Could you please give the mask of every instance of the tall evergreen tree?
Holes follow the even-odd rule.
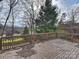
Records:
[[[52,6],[51,2],[53,1],[51,0],[46,0],[45,5],[46,6],[41,6],[41,9],[39,13],[39,17],[37,21],[36,19],[36,23],[38,27],[37,29],[40,29],[36,31],[38,32],[48,32],[55,31],[56,27],[55,25],[57,22],[57,17],[58,13],[56,11],[57,7],[56,9],[56,6]]]

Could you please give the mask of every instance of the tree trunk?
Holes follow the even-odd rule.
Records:
[[[9,18],[11,11],[11,7],[9,11],[9,12],[4,25],[1,36],[2,36],[3,36],[6,25]],[[2,37],[0,39],[0,50],[2,50]]]

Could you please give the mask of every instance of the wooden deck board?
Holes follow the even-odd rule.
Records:
[[[14,57],[15,59],[79,59],[79,48],[75,46],[77,45],[77,43],[68,42],[69,42],[61,39],[50,40],[50,41],[42,42],[42,43],[35,44],[35,46],[31,49],[34,50],[36,53],[26,57],[23,57],[23,55],[26,56],[27,51],[26,50],[27,50],[27,48],[23,48],[23,47],[20,50],[13,50],[14,51],[6,52],[6,53],[0,54],[0,59],[13,59]],[[20,55],[18,55],[16,52],[23,52],[23,53],[20,53]],[[25,51],[24,53],[23,51]],[[30,49],[29,50],[30,51]],[[23,49],[23,50],[22,49]],[[29,53],[28,54],[29,54]],[[21,55],[22,55],[22,56]],[[4,56],[4,57],[3,57]]]

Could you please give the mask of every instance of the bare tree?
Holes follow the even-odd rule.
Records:
[[[63,21],[66,20],[66,13],[62,13],[61,18],[59,24],[63,24]]]
[[[18,0],[9,0],[9,11],[4,25],[3,30],[1,36],[3,36],[5,29],[7,22],[8,21],[13,8],[15,7],[18,2]],[[0,50],[2,50],[2,37],[0,40]]]
[[[35,20],[38,14],[41,4],[40,0],[21,0],[23,7],[24,5],[25,11],[24,10],[25,17],[24,15],[25,19],[26,20],[22,20],[26,23],[26,26],[30,28],[30,32],[33,33],[35,28]],[[27,21],[28,20],[30,21]],[[27,24],[28,24],[28,25],[27,26]]]
[[[34,32],[35,26],[35,20],[38,16],[39,8],[40,10],[41,2],[39,2],[43,0],[19,0],[21,1],[23,6],[24,6],[25,10],[24,12],[26,19],[22,21],[26,22],[25,28],[26,26],[29,27],[30,31],[29,31],[31,35],[31,37],[30,37],[32,41],[32,35],[35,31]],[[28,20],[28,21],[27,22],[27,20]],[[24,28],[24,30],[25,30],[25,29]]]
[[[71,39],[73,39],[73,35],[75,34],[75,29],[77,28],[74,27],[76,22],[78,19],[77,17],[79,14],[79,7],[75,7],[77,8],[73,8],[69,11],[68,15],[71,22],[69,24],[71,32],[71,36],[72,34]],[[76,19],[77,19],[77,20],[76,20]]]
[[[14,29],[15,18],[14,17],[13,8],[12,10],[12,35],[13,35],[15,30]]]
[[[16,5],[18,2],[18,0],[17,1],[15,0],[9,0],[10,4],[9,5],[10,9],[9,10],[8,15],[5,22],[2,33],[3,36],[4,32],[7,22],[8,21],[12,10],[15,5],[16,7]]]

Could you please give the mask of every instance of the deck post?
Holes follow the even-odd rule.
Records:
[[[58,38],[58,34],[59,33],[55,32],[56,36],[55,35],[56,39]]]
[[[0,38],[0,50],[2,50],[2,38]]]

